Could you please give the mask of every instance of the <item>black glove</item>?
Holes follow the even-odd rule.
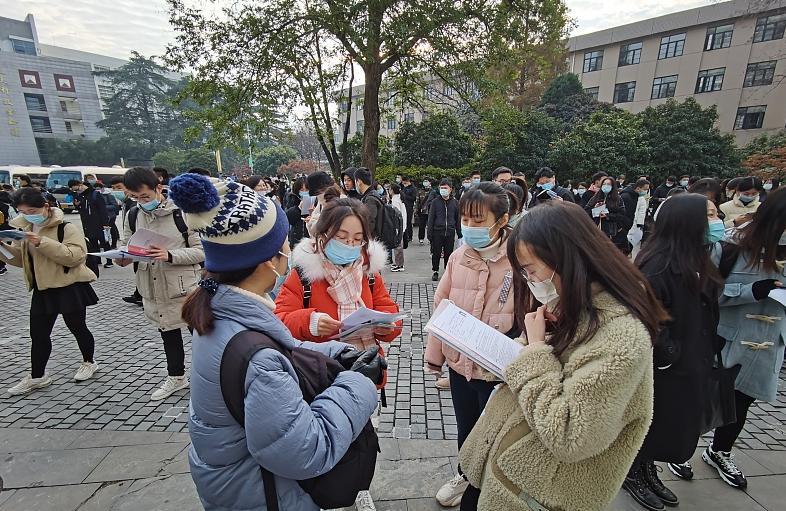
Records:
[[[752,292],[754,297],[757,301],[762,300],[768,297],[769,293],[776,288],[776,279],[764,279],[756,282],[752,284]]]
[[[349,347],[340,353],[339,353],[335,360],[340,363],[345,370],[350,370],[354,364],[357,360],[364,352],[351,347]]]
[[[388,366],[386,360],[380,356],[377,347],[372,347],[361,353],[363,354],[355,361],[350,370],[360,373],[367,377],[376,385],[382,384],[384,376],[384,371]]]

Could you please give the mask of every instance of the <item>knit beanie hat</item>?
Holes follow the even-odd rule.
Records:
[[[284,212],[276,202],[246,186],[233,181],[221,181],[197,174],[186,173],[170,180],[168,197],[181,209],[187,226],[200,234],[205,254],[205,268],[211,272],[225,272],[251,268],[271,259],[278,254],[288,234],[289,224]]]

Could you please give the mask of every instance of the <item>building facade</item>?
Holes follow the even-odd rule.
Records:
[[[719,117],[719,130],[735,134],[738,145],[744,145],[754,137],[783,129],[786,125],[786,0],[740,0],[715,4],[571,38],[569,42],[569,70],[579,76],[587,92],[600,100],[634,112],[663,103],[669,98],[681,100],[691,96],[703,106],[717,105]]]

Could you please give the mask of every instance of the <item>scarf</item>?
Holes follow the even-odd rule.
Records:
[[[327,291],[329,296],[335,301],[338,307],[338,315],[340,322],[365,305],[361,297],[364,279],[363,264],[362,257],[353,263],[345,266],[338,266],[326,259],[322,261],[326,281],[328,285]],[[351,342],[360,349],[364,349],[375,344],[373,333],[367,331],[360,336],[360,340]]]

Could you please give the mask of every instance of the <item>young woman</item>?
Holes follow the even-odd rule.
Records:
[[[718,299],[722,279],[710,257],[709,248],[724,236],[723,222],[718,218],[715,204],[701,194],[685,193],[664,202],[652,234],[635,262],[651,284],[656,295],[672,318],[663,327],[654,348],[654,410],[653,421],[644,443],[622,487],[646,509],[655,511],[679,504],[679,498],[659,480],[654,461],[667,462],[671,471],[685,479],[692,479],[692,469],[688,461],[694,453],[702,430],[704,405],[711,397],[706,395],[707,384],[716,354],[720,349],[716,341],[718,318]]]
[[[768,194],[776,190],[780,187],[780,179],[774,178],[770,178],[765,180],[762,186],[762,191],[760,194],[760,202],[764,202]]]
[[[523,215],[527,213],[524,207],[526,203],[526,192],[516,181],[502,185],[503,187],[508,194],[509,204],[508,212],[509,216],[509,224],[511,228],[515,226]]]
[[[431,247],[432,271],[432,281],[439,281],[439,261],[444,258],[444,267],[447,268],[449,258],[454,249],[455,236],[462,237],[459,216],[458,203],[452,194],[453,190],[452,181],[448,178],[443,178],[439,184],[439,197],[432,200],[429,206],[427,225],[427,232]]]
[[[435,309],[443,299],[451,300],[459,307],[504,333],[509,332],[514,324],[513,308],[512,273],[505,246],[510,233],[509,218],[509,193],[496,183],[484,182],[471,188],[463,194],[460,204],[461,226],[464,244],[451,254],[444,274],[435,292]],[[429,335],[424,359],[426,372],[441,376],[444,362],[449,366],[449,379],[458,432],[458,446],[461,447],[480,416],[497,381],[495,377],[474,364],[466,357]],[[442,507],[458,506],[469,483],[461,473],[441,487],[436,497]],[[447,387],[447,381],[437,387]]]
[[[403,221],[403,226],[406,226],[409,219],[407,215],[407,209],[401,198],[401,186],[396,183],[390,184],[391,196],[391,205],[400,211]],[[404,262],[404,250],[406,247],[406,236],[402,236],[402,240],[398,247],[392,250],[392,259],[391,272],[400,272],[405,271]]]
[[[308,235],[306,228],[304,218],[308,215],[304,215],[300,204],[305,200],[311,200],[307,186],[307,182],[305,177],[298,177],[293,183],[292,190],[289,194],[283,208],[286,212],[287,217],[290,225],[289,240],[290,246],[295,246],[302,239]]]
[[[611,177],[602,178],[600,189],[588,202],[585,209],[607,237],[623,252],[629,252],[628,247],[627,233],[632,225],[632,220],[626,213],[624,202],[620,198],[616,180]],[[594,209],[605,205],[606,211],[597,216],[593,213]]]
[[[307,179],[307,187],[310,196],[316,198],[313,208],[309,216],[304,219],[308,233],[312,238],[314,235],[314,230],[322,211],[328,202],[341,195],[341,189],[336,185],[332,176],[328,172],[320,171],[309,175]]]
[[[646,279],[575,204],[561,201],[546,201],[522,218],[506,244],[513,272],[517,324],[524,327],[526,348],[505,371],[505,384],[499,385],[460,451],[460,464],[470,483],[462,501],[462,509],[525,511],[547,509],[578,511],[605,509],[617,493],[650,425],[653,395],[652,342],[667,317]]]
[[[734,198],[720,205],[720,209],[725,216],[724,221],[727,228],[738,226],[740,223],[734,221],[740,219],[747,221],[750,215],[756,211],[760,205],[759,196],[760,192],[763,188],[759,179],[755,177],[746,177],[740,179],[736,185]]]
[[[285,348],[306,347],[334,357],[347,352],[347,345],[339,343],[312,344],[295,340],[273,312],[274,304],[268,294],[277,288],[288,272],[290,255],[287,240],[287,221],[283,211],[273,200],[237,183],[210,182],[204,175],[184,180],[184,175],[173,179],[170,197],[182,209],[191,228],[200,230],[206,255],[204,276],[183,307],[183,318],[195,332],[192,344],[192,383],[189,427],[192,443],[189,455],[190,472],[203,506],[208,511],[232,509],[268,509],[260,466],[274,475],[279,510],[318,511],[318,507],[297,482],[328,471],[343,457],[349,445],[367,423],[377,403],[375,387],[362,373],[350,371],[341,372],[332,384],[309,404],[303,398],[294,369],[288,358],[274,349],[262,349],[252,356],[245,377],[245,424],[237,424],[224,401],[220,380],[221,360],[228,342],[235,334],[248,330],[263,332]],[[215,215],[218,210],[229,211],[232,218],[245,221],[239,226]]]
[[[391,298],[380,273],[386,263],[386,250],[382,244],[371,239],[363,204],[354,199],[341,198],[330,202],[322,212],[311,238],[302,240],[293,250],[292,262],[296,270],[289,275],[276,299],[276,314],[297,339],[321,342],[337,337],[343,320],[361,307],[388,313],[399,311],[398,306]],[[400,323],[362,332],[344,340],[360,349],[365,349],[383,342],[390,342],[401,334]],[[304,300],[304,283],[311,288],[307,304]]]
[[[774,403],[777,394],[779,373],[784,359],[784,340],[786,336],[786,323],[783,304],[768,297],[772,290],[786,288],[786,201],[786,189],[780,189],[770,194],[753,216],[751,222],[741,228],[730,244],[724,246],[720,267],[729,266],[730,270],[720,301],[720,321],[717,334],[727,341],[722,351],[724,366],[731,367],[738,364],[742,366],[735,383],[737,421],[716,429],[712,443],[702,455],[703,460],[715,468],[723,480],[732,486],[743,489],[747,486],[747,479],[734,462],[731,450],[745,424],[748,408],[756,399]]]
[[[31,361],[31,372],[7,391],[13,395],[25,394],[50,385],[53,380],[45,372],[52,348],[51,333],[58,315],[62,315],[64,322],[77,341],[83,360],[74,377],[77,382],[90,379],[99,367],[94,361],[94,338],[86,324],[86,308],[99,302],[97,296],[89,283],[97,279],[95,275],[85,264],[87,251],[84,234],[76,225],[64,221],[64,214],[60,209],[50,206],[40,191],[31,187],[18,190],[13,196],[13,205],[20,215],[10,221],[11,227],[23,230],[26,237],[20,242],[3,243],[0,252],[0,258],[11,265],[21,267],[28,287],[32,292],[30,315]]]

